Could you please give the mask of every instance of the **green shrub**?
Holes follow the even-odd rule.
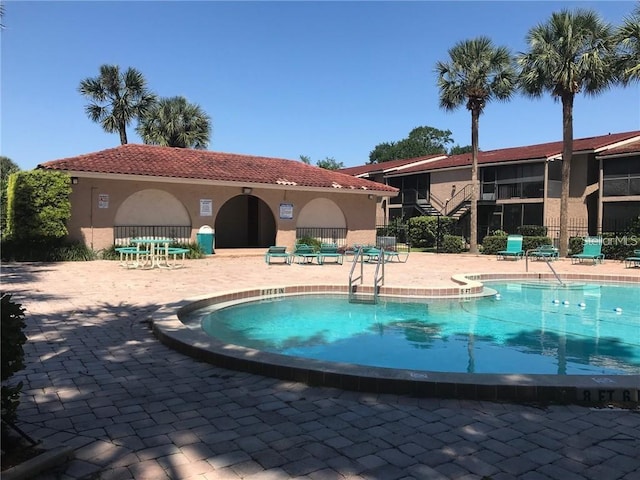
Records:
[[[506,250],[508,236],[499,235],[501,236],[488,236],[484,237],[482,244],[484,254],[493,255],[497,254],[499,251]],[[536,248],[542,245],[551,245],[552,241],[549,237],[543,236],[523,236],[523,244],[522,248],[525,252]]]
[[[571,255],[577,254],[582,252],[584,245],[584,237],[571,237],[569,240],[569,249],[568,254]]]
[[[440,234],[439,243],[442,244],[444,236],[452,233],[452,229],[455,222],[454,218],[442,216],[420,216],[409,219],[408,226],[408,232],[409,242],[412,247],[426,248],[435,246],[438,241],[438,231]]]
[[[96,254],[83,243],[74,241],[70,242],[62,238],[46,238],[22,240],[17,240],[13,238],[3,239],[1,245],[1,256],[3,261],[40,261],[44,262],[65,261],[86,261],[96,259]]]
[[[489,255],[494,255],[498,252],[506,249],[507,239],[507,235],[492,235],[488,236],[485,236],[482,242],[482,253]]]
[[[525,252],[539,247],[543,245],[552,245],[552,241],[551,238],[544,236],[523,236],[523,249]]]
[[[321,241],[315,238],[309,236],[305,236],[300,238],[296,240],[296,244],[305,244],[312,247],[316,252],[320,250],[321,245]]]
[[[444,235],[442,245],[442,250],[446,253],[460,253],[466,250],[466,246],[464,237],[460,236],[450,235]]]
[[[5,421],[10,424],[15,421],[17,408],[19,404],[19,396],[23,385],[22,381],[15,385],[10,385],[6,383],[14,374],[24,368],[24,354],[23,345],[26,341],[26,337],[23,331],[25,327],[24,316],[24,309],[21,304],[13,302],[10,294],[2,294],[1,301],[1,333],[0,337],[1,351],[1,378],[2,382],[1,393],[1,400],[2,432],[4,438],[5,432]]]
[[[543,226],[535,225],[523,225],[517,228],[517,233],[524,236],[539,237],[545,237],[547,234],[547,227]]]
[[[7,236],[15,240],[26,241],[65,238],[68,232],[66,225],[71,215],[71,205],[70,201],[71,185],[70,176],[64,173],[41,170],[15,172],[9,178],[7,192]]]

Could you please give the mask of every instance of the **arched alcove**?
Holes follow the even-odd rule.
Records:
[[[230,199],[222,205],[216,217],[215,228],[216,248],[252,248],[267,247],[275,244],[276,232],[276,223],[273,213],[267,204],[259,198],[253,195],[239,195]]]

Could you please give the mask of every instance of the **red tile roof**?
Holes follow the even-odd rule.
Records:
[[[614,156],[634,153],[640,155],[640,139],[628,143],[605,150],[599,153],[598,157]]]
[[[486,164],[513,161],[534,160],[538,159],[542,160],[562,155],[562,141],[553,142],[528,146],[516,147],[487,151],[480,151],[478,157],[478,164]],[[589,151],[598,153],[601,149],[636,137],[640,138],[640,130],[593,137],[574,139],[574,152]],[[447,157],[441,160],[437,160],[398,171],[398,174],[414,173],[447,168],[471,166],[471,153],[466,153]]]
[[[373,191],[395,195],[398,190],[389,186],[337,172],[305,164],[300,161],[198,150],[134,144],[127,144],[113,148],[74,157],[51,161],[40,164],[38,168],[76,172],[134,175],[231,182],[318,188]]]

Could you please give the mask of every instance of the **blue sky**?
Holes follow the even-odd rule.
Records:
[[[123,69],[134,67],[143,73],[152,91],[163,97],[181,95],[200,106],[212,117],[213,131],[209,150],[295,159],[306,154],[314,162],[329,157],[348,166],[365,164],[376,144],[404,139],[413,128],[424,125],[451,131],[455,144],[470,145],[470,114],[464,107],[452,113],[439,109],[435,62],[448,59],[448,49],[459,41],[485,35],[516,52],[526,51],[526,31],[562,8],[594,8],[607,21],[616,25],[634,8],[634,2],[473,1],[353,2],[214,2],[24,1],[6,0],[1,37],[1,155],[8,156],[23,169],[33,169],[38,163],[119,146],[118,134],[108,134],[84,115],[86,101],[76,90],[82,79],[97,76],[101,64],[117,64]],[[517,95],[510,103],[488,103],[480,121],[480,149],[487,150],[561,140],[561,106],[549,97],[536,100]],[[640,85],[624,89],[619,86],[598,97],[577,96],[574,108],[574,138],[640,129]],[[142,143],[131,124],[128,131],[129,143]]]

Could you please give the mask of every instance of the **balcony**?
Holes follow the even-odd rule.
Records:
[[[602,193],[603,197],[618,196],[629,196],[640,195],[640,175],[629,175],[625,176],[603,178],[603,191]]]

